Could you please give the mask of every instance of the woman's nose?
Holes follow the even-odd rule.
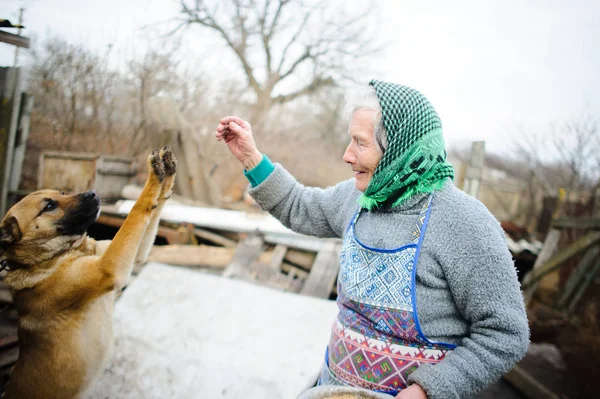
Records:
[[[343,161],[350,164],[354,164],[356,159],[354,155],[350,149],[350,146],[348,146],[345,151],[344,155],[343,156]]]

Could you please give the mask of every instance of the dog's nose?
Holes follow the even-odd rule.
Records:
[[[89,190],[84,193],[83,198],[86,200],[91,200],[95,198],[96,197],[96,193],[95,190]]]

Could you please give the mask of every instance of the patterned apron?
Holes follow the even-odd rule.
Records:
[[[453,349],[456,345],[430,342],[422,333],[417,315],[415,286],[416,266],[430,212],[430,205],[433,198],[432,193],[419,215],[416,229],[413,234],[411,243],[396,249],[389,250],[367,247],[355,237],[355,225],[361,213],[360,208],[346,231],[340,258],[340,271],[338,277],[338,299],[339,315],[332,328],[332,334],[326,353],[325,363],[320,376],[318,385],[350,385],[395,395],[408,385],[407,377],[423,363],[434,364],[442,360],[448,351]]]

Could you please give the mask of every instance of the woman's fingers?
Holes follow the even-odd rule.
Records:
[[[231,130],[228,124],[226,124],[220,123],[217,127],[216,131],[215,136],[218,140],[221,140],[226,137],[230,134],[232,133],[232,128]]]
[[[242,119],[236,116],[227,116],[223,118],[222,118],[220,122],[220,123],[224,125],[228,125],[231,122],[233,122],[239,126],[243,128],[247,128],[249,127],[249,123]]]
[[[228,128],[222,124],[219,124],[217,127],[215,134],[215,136],[219,141],[222,140],[225,135],[226,135]]]
[[[216,131],[219,132],[223,132],[224,128],[225,130],[227,126],[221,123],[219,123],[219,125],[217,127]]]
[[[235,138],[240,136],[251,135],[251,128],[249,123],[240,118],[236,116],[226,116],[220,120],[220,122],[216,129],[215,136],[219,141],[226,140],[224,141],[229,142]]]
[[[246,129],[245,129],[237,123],[232,121],[233,122],[229,122],[228,127],[231,131],[237,134],[244,134],[246,131]]]

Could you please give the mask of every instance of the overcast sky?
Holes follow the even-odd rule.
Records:
[[[523,0],[454,1],[440,0],[418,1],[377,1],[381,8],[382,22],[379,32],[390,44],[386,51],[372,61],[377,75],[362,76],[365,82],[374,77],[408,85],[423,92],[437,109],[442,119],[447,142],[452,146],[473,140],[485,140],[487,149],[497,152],[507,151],[519,136],[516,126],[522,126],[526,131],[544,132],[554,125],[576,117],[585,112],[600,118],[600,0]],[[0,0],[0,16],[16,22],[19,6],[25,5],[25,34],[42,40],[49,34],[56,34],[79,42],[83,41],[101,51],[109,42],[132,52],[140,41],[140,27],[168,19],[178,13],[178,2],[166,0],[106,0],[100,1],[62,0]],[[12,65],[14,48],[0,42],[0,65]],[[198,48],[207,63],[211,62],[209,54],[199,49],[206,48],[199,40]],[[346,2],[351,8],[356,3]]]

